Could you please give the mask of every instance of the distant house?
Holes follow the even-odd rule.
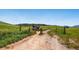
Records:
[[[33,25],[32,28],[32,30],[39,30],[40,28],[40,26],[38,25]]]

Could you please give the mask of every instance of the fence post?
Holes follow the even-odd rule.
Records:
[[[28,31],[30,32],[30,25]]]
[[[19,26],[19,31],[21,31],[21,23]]]
[[[66,27],[64,25],[64,34],[66,34]]]
[[[56,35],[57,33],[57,25],[56,27]]]

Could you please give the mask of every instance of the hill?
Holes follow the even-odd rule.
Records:
[[[49,26],[46,24],[30,24],[26,23],[24,24],[18,24],[16,25],[28,26],[36,25],[41,26]]]
[[[76,25],[72,27],[79,28],[79,25]]]
[[[14,31],[19,27],[8,23],[7,23],[0,21],[0,31]]]

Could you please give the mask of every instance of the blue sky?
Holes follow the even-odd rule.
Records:
[[[1,21],[14,24],[23,23],[39,23],[42,24],[40,23],[44,24],[57,25],[67,25],[71,26],[75,25],[79,25],[79,9],[0,9],[0,21]]]

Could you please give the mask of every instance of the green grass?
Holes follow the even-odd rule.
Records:
[[[32,29],[32,27],[30,26],[22,26],[21,30],[22,29],[23,30],[19,31],[19,26],[18,25],[14,25],[6,23],[0,22],[0,48],[4,47],[10,44],[18,41],[24,38],[25,37],[29,36],[30,35],[35,34],[35,31],[29,30],[29,28]],[[79,28],[66,28],[66,34],[64,34],[64,27],[62,26],[41,26],[41,27],[43,31],[47,30],[51,30],[47,33],[51,36],[56,35],[58,35],[60,37],[59,42],[64,45],[65,45],[69,48],[79,49]],[[71,40],[71,41],[70,42],[70,40]],[[72,41],[74,42],[71,42]]]
[[[30,31],[29,28],[30,27],[30,29],[32,28],[30,26],[21,26],[23,27],[21,29],[23,30],[19,31],[19,26],[9,24],[1,22],[0,23],[0,48],[5,47],[10,44],[18,41],[23,39],[23,38],[33,34],[35,34],[35,32],[31,30]]]
[[[65,45],[67,45],[68,48],[72,48],[79,49],[79,28],[66,28],[66,34],[64,34],[64,27],[58,26],[56,27],[51,27],[50,31],[47,33],[51,36],[56,35],[58,35],[60,38],[59,42]],[[56,28],[57,28],[57,29],[56,30]],[[71,41],[70,42],[70,40],[71,40]],[[72,41],[74,42],[71,42]]]
[[[9,44],[16,42],[22,39],[27,36],[31,35],[33,33],[26,31],[23,31],[19,32],[5,32],[7,33],[3,32],[1,33],[0,31],[0,37],[1,35],[0,40],[0,48],[1,48],[8,45]]]
[[[2,25],[1,23],[0,27],[0,31],[14,31],[18,30],[18,26],[8,25],[4,24],[6,25]]]

